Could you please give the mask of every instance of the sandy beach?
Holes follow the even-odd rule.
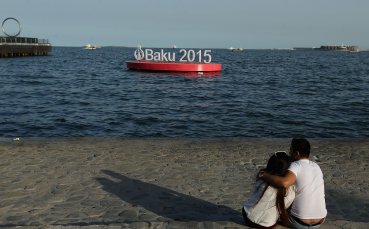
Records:
[[[0,228],[7,228],[145,228],[243,228],[240,210],[245,199],[251,194],[257,170],[265,165],[270,153],[279,150],[289,150],[290,139],[256,139],[252,138],[228,139],[150,139],[87,138],[41,139],[21,139],[2,139],[0,143]],[[312,145],[311,159],[316,161],[321,167],[324,173],[328,214],[327,220],[321,228],[369,228],[369,169],[369,139],[309,139]]]

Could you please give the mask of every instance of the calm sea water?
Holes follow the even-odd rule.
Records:
[[[213,62],[223,63],[223,72],[217,76],[193,76],[177,74],[128,71],[124,62],[133,59],[134,48],[102,48],[94,51],[77,48],[55,47],[51,56],[43,57],[0,59],[0,137],[37,137],[82,136],[157,137],[289,137],[295,136],[318,137],[369,137],[369,52],[353,53],[345,52],[295,51],[255,51],[233,52],[226,50],[212,50]]]

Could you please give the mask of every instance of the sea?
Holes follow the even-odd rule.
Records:
[[[193,74],[140,72],[127,69],[126,61],[134,59],[135,48],[113,47],[104,47],[94,50],[85,50],[79,47],[55,47],[49,56],[36,57],[4,58],[0,59],[0,138],[42,137],[121,137],[218,138],[237,137],[286,138],[295,137],[324,138],[362,138],[369,137],[369,52],[307,51],[275,50],[247,50],[236,52],[224,49],[211,49],[212,62],[222,64],[223,70],[220,74]],[[178,51],[172,49],[166,51]]]

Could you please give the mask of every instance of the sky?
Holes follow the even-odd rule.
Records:
[[[227,48],[231,47],[250,49],[306,47],[318,47],[322,45],[356,45],[363,49],[369,49],[369,0],[363,0],[191,0],[0,0],[0,22],[9,17],[14,17],[20,21],[22,29],[21,36],[43,38],[47,38],[53,46],[82,46],[88,43],[104,46],[126,46],[135,47],[139,45],[146,47],[171,47],[175,45],[180,48]],[[8,20],[4,26],[8,34],[18,29],[14,21]]]

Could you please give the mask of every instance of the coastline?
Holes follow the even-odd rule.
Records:
[[[248,228],[241,225],[242,221],[240,210],[244,201],[251,193],[256,172],[265,165],[270,153],[279,150],[288,151],[291,139],[261,138],[178,139],[160,138],[129,139],[125,138],[96,138],[26,138],[15,141],[2,138],[0,142],[0,187],[0,227],[53,228],[67,227],[116,228]],[[312,146],[311,159],[316,161],[321,167],[324,174],[328,214],[327,220],[321,228],[369,228],[369,203],[367,194],[369,189],[369,142],[367,138],[321,139],[311,138],[310,140]]]

